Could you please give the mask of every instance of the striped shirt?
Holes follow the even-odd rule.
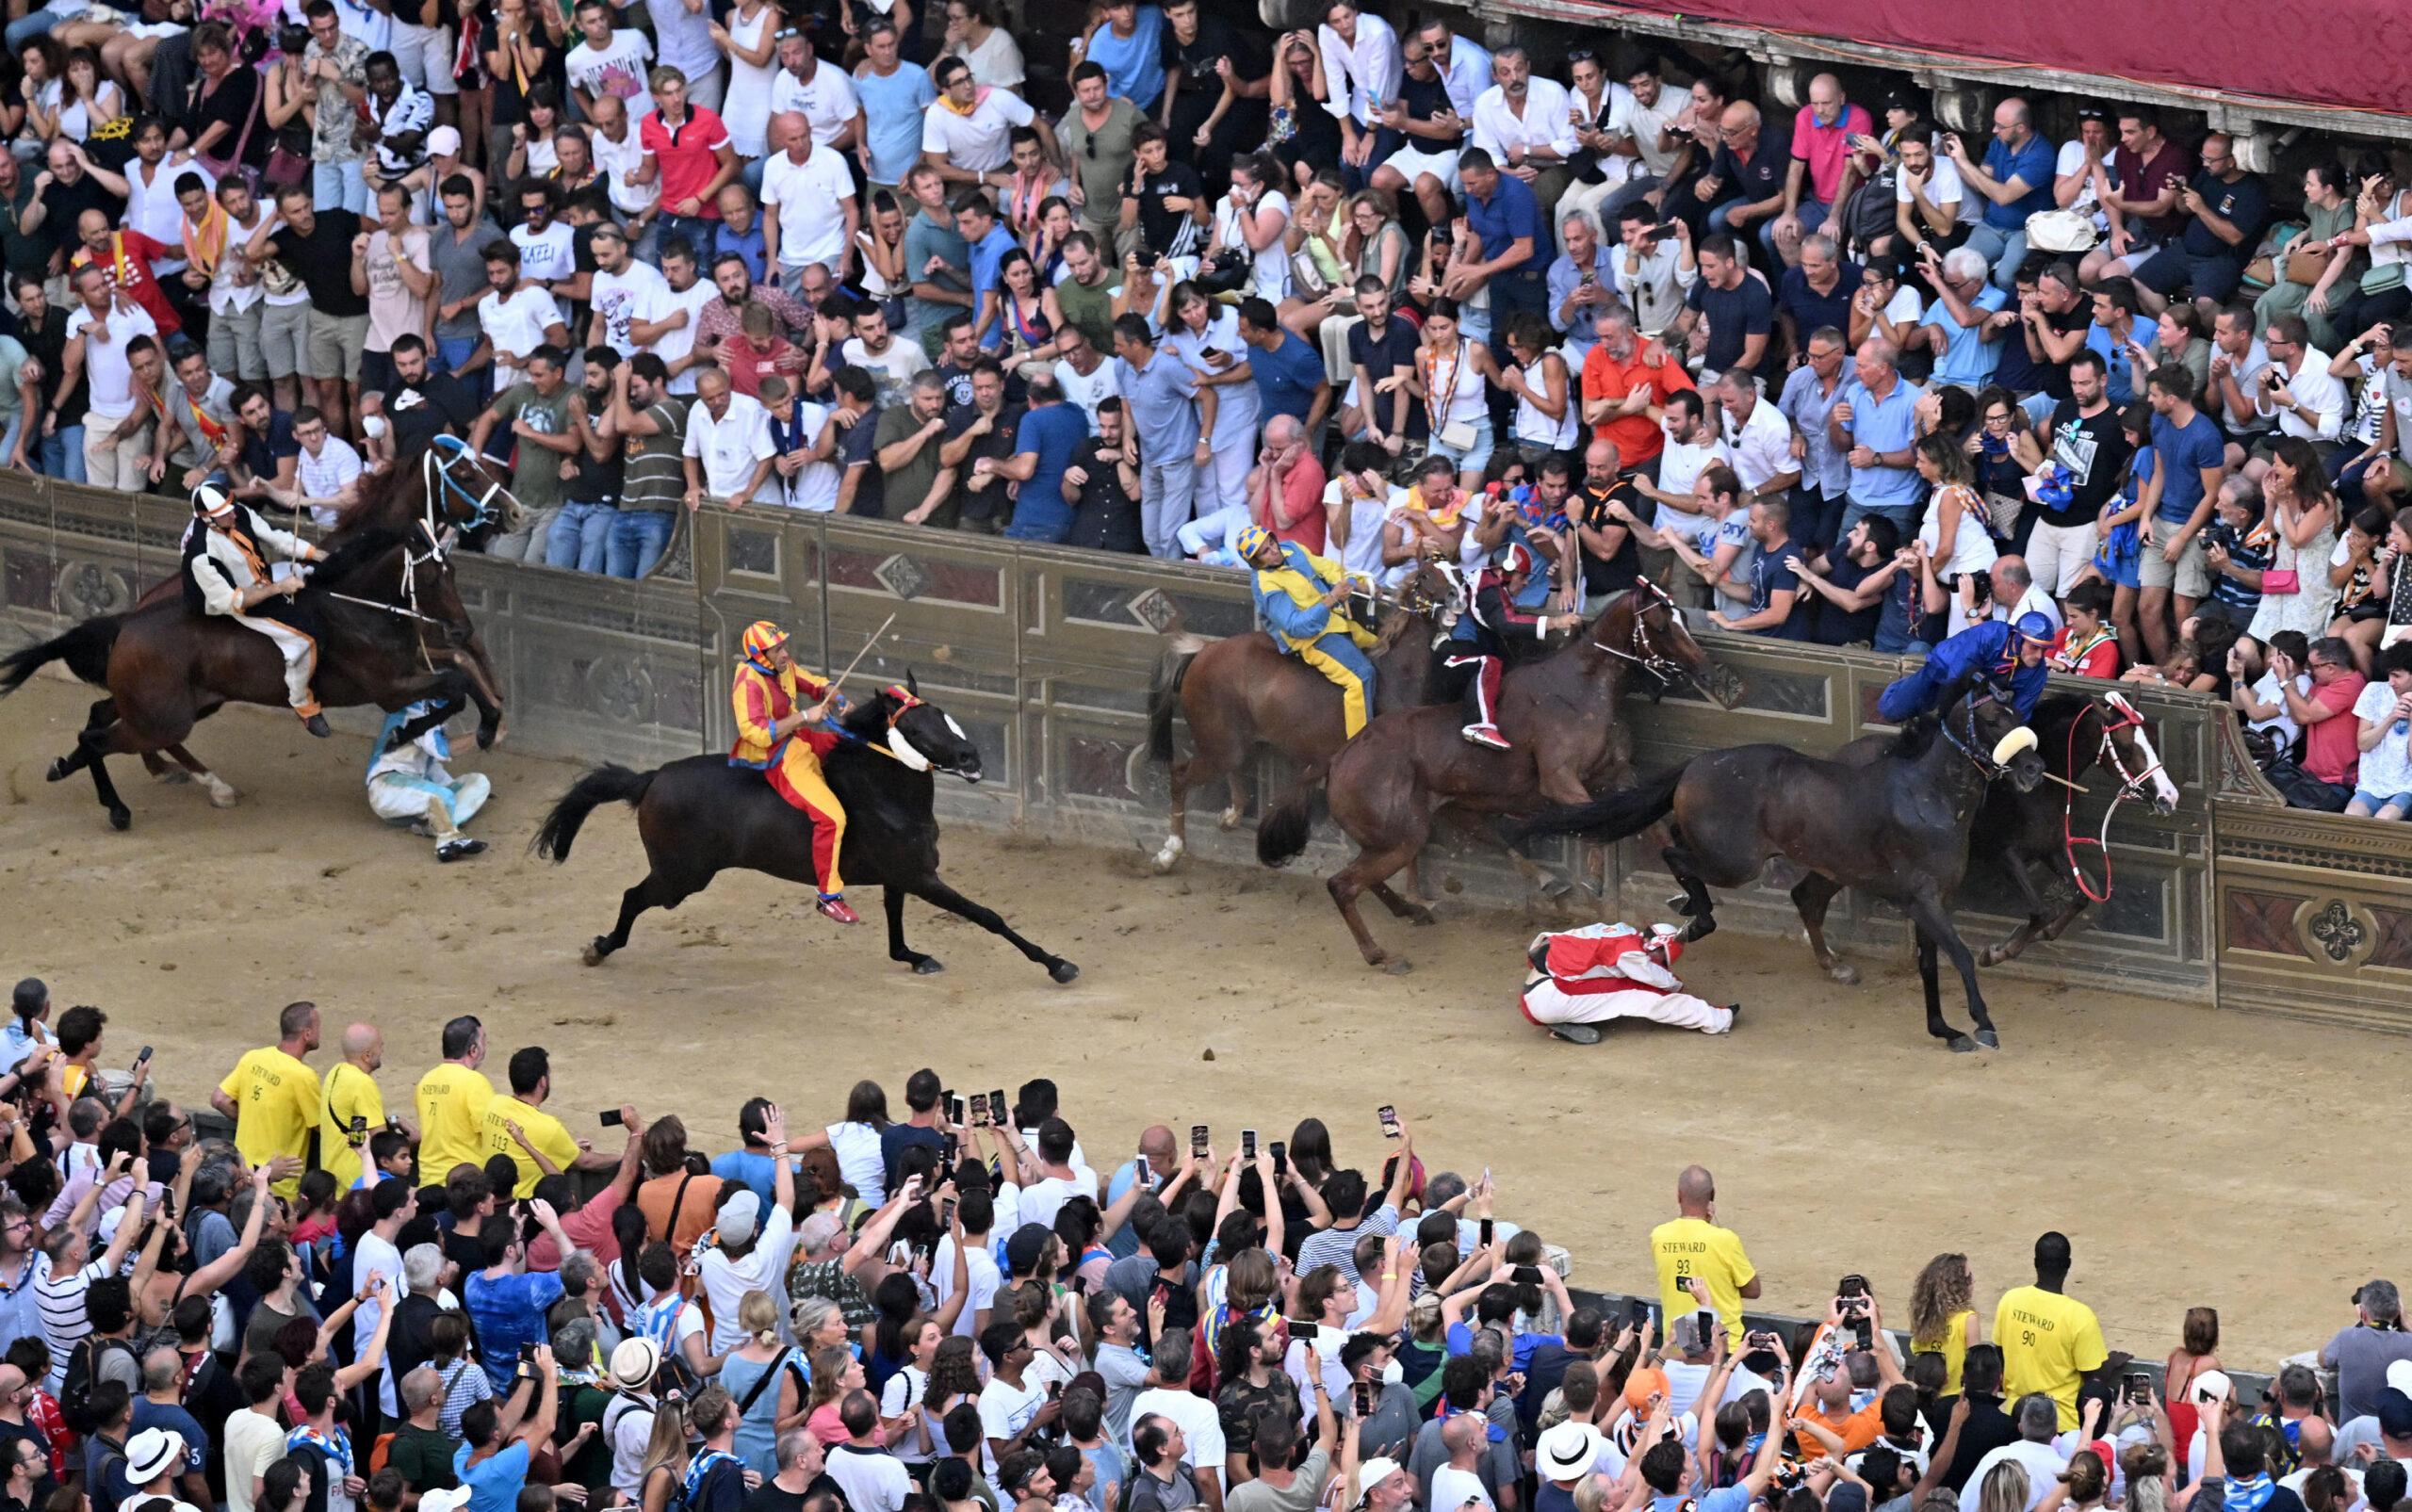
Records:
[[[627,447],[621,500],[623,510],[670,510],[682,502],[685,490],[683,449],[687,402],[675,398],[662,398],[642,412],[660,428],[654,435],[629,437]]]
[[[69,1359],[75,1346],[92,1331],[84,1302],[90,1284],[107,1274],[106,1266],[97,1258],[66,1276],[56,1274],[46,1254],[36,1261],[41,1270],[34,1285],[44,1339],[53,1360],[45,1387],[55,1394],[63,1389]]]
[[[1338,1268],[1352,1285],[1361,1281],[1352,1253],[1361,1237],[1369,1233],[1388,1237],[1397,1231],[1399,1215],[1395,1206],[1386,1203],[1352,1228],[1328,1227],[1310,1234],[1301,1244],[1295,1269],[1301,1277],[1319,1266],[1329,1265]]]

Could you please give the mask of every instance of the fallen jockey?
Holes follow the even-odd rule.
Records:
[[[1495,723],[1498,697],[1506,666],[1532,660],[1546,651],[1549,632],[1581,626],[1581,615],[1550,615],[1545,611],[1553,588],[1550,573],[1536,571],[1541,556],[1521,540],[1510,540],[1474,578],[1471,611],[1457,618],[1443,665],[1456,672],[1471,671],[1466,696],[1473,702],[1475,720],[1461,728],[1461,736],[1471,743],[1497,750],[1512,749]]]
[[[1522,1009],[1528,1021],[1549,1029],[1555,1037],[1579,1044],[1596,1044],[1603,1035],[1597,1025],[1616,1018],[1638,1018],[1714,1033],[1729,1032],[1738,1017],[1739,1003],[1720,1008],[1685,991],[1670,967],[1685,950],[1678,930],[1665,923],[1654,925],[1647,935],[1628,923],[1603,923],[1537,935],[1525,953],[1533,969],[1523,988]]]
[[[1879,719],[1896,726],[1936,708],[1949,688],[1969,676],[1981,676],[2008,686],[2013,705],[2022,721],[2030,719],[2048,679],[2045,657],[2057,635],[2051,622],[2039,611],[2030,611],[2014,624],[1991,620],[1969,627],[1943,641],[1920,664],[1887,686],[1879,697]]]
[[[1254,568],[1254,594],[1264,626],[1281,650],[1297,658],[1342,689],[1345,731],[1351,739],[1364,727],[1374,712],[1376,674],[1364,653],[1377,643],[1377,636],[1349,618],[1345,600],[1363,586],[1361,579],[1353,580],[1340,563],[1314,555],[1294,543],[1279,542],[1260,527],[1248,526],[1234,542],[1244,559]]]
[[[309,628],[318,623],[314,606],[300,599],[305,577],[298,568],[277,577],[269,566],[269,557],[295,563],[318,562],[323,555],[307,542],[266,523],[248,506],[236,501],[213,482],[204,481],[190,496],[196,521],[184,541],[184,587],[187,605],[201,614],[225,618],[273,642],[284,662],[288,701],[312,735],[323,738],[331,733],[311,687],[316,669],[318,638]]]
[[[409,823],[413,833],[434,838],[438,862],[450,862],[485,852],[487,842],[465,836],[460,828],[482,807],[492,792],[489,778],[480,772],[454,779],[444,765],[451,758],[448,740],[441,723],[428,728],[416,740],[388,749],[394,736],[408,723],[432,711],[422,701],[388,716],[376,738],[367,772],[367,803],[378,818],[393,823]]]
[[[761,771],[781,799],[811,817],[812,856],[818,889],[817,911],[843,925],[860,922],[843,899],[839,862],[847,816],[822,773],[822,761],[841,739],[828,721],[846,707],[843,698],[796,665],[788,648],[787,633],[767,620],[749,626],[742,639],[743,658],[736,670],[731,695],[737,736],[728,763]]]

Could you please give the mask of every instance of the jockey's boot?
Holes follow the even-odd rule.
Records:
[[[1480,722],[1461,727],[1461,737],[1469,743],[1497,751],[1512,750],[1511,744],[1491,722]]]
[[[303,717],[304,729],[312,736],[322,739],[329,738],[332,733],[331,728],[321,713],[313,712]]]
[[[1587,1023],[1568,1022],[1550,1026],[1550,1032],[1553,1037],[1579,1045],[1597,1045],[1603,1037],[1603,1031],[1596,1025]]]
[[[448,863],[484,853],[489,848],[483,840],[463,836],[441,843],[436,850],[436,858],[443,863]]]
[[[846,903],[841,894],[823,894],[819,897],[816,906],[817,911],[839,924],[850,925],[859,923],[859,918]]]

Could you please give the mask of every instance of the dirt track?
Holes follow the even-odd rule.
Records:
[[[1453,905],[1434,931],[1377,925],[1418,963],[1406,979],[1367,972],[1313,878],[1207,868],[1158,880],[1140,857],[957,830],[946,843],[950,879],[1084,968],[1061,989],[999,942],[913,904],[908,935],[951,969],[918,980],[887,962],[876,918],[848,935],[809,914],[806,893],[754,876],[729,876],[673,915],[647,915],[627,951],[596,970],[577,961],[644,867],[626,810],[598,811],[565,869],[528,857],[524,843],[570,769],[510,755],[461,763],[492,773],[498,796],[473,826],[497,851],[452,868],[366,812],[361,740],[311,741],[288,717],[236,710],[204,726],[195,747],[246,795],[232,813],[121,770],[136,827],[110,833],[86,782],[46,786],[41,769],[69,745],[90,695],[43,678],[0,707],[0,915],[12,921],[0,976],[44,975],[62,1003],[95,1002],[112,1013],[111,1061],[155,1043],[171,1093],[194,1099],[300,996],[321,1002],[331,1027],[364,1016],[387,1030],[389,1104],[432,1062],[439,1022],[466,1010],[487,1017],[498,1063],[522,1043],[549,1046],[564,1118],[595,1133],[589,1111],[630,1099],[649,1114],[675,1110],[718,1146],[743,1097],[765,1090],[814,1120],[834,1117],[857,1076],[882,1079],[900,1108],[904,1075],[928,1062],[963,1091],[1052,1074],[1094,1162],[1116,1159],[1144,1122],[1210,1122],[1226,1150],[1244,1123],[1281,1132],[1307,1112],[1332,1125],[1343,1160],[1378,1161],[1373,1109],[1395,1101],[1434,1169],[1493,1167],[1505,1212],[1574,1251],[1578,1282],[1618,1289],[1645,1284],[1644,1232],[1670,1211],[1673,1173],[1695,1159],[1719,1172],[1721,1216],[1743,1234],[1775,1307],[1805,1311],[1856,1269],[1904,1315],[1911,1275],[1937,1248],[1968,1250],[1986,1310],[2046,1227],[2070,1232],[2078,1257],[2072,1290],[2096,1307],[2114,1348],[2165,1352],[2189,1304],[2220,1309],[2230,1365],[2260,1369],[2351,1319],[2346,1294],[2399,1252],[2397,1201],[2385,1179],[2339,1179],[2323,1154],[2393,1148],[2404,1133],[2394,1099],[2329,1092],[2345,1065],[2359,1087],[2395,1085],[2412,1065],[2406,1042],[2116,996],[1996,983],[1988,991],[2008,1048],[1981,1056],[1947,1056],[1924,1036],[1908,961],[1861,961],[1869,984],[1840,989],[1811,969],[1800,943],[1719,935],[1684,963],[1703,995],[1748,1005],[1741,1032],[1722,1041],[1646,1026],[1619,1029],[1595,1049],[1547,1042],[1513,1011],[1525,923]],[[900,1045],[858,1048],[895,1033],[899,1009],[917,1015]],[[778,1034],[775,1072],[756,1039]]]

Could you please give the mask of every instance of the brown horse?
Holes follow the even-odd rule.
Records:
[[[1283,654],[1269,634],[1260,630],[1224,638],[1195,651],[1177,646],[1161,659],[1150,688],[1149,757],[1169,766],[1169,835],[1153,860],[1157,871],[1170,871],[1184,852],[1187,792],[1223,777],[1230,799],[1218,822],[1224,831],[1237,827],[1246,808],[1243,777],[1251,753],[1263,740],[1303,768],[1306,781],[1320,775],[1346,740],[1339,689],[1296,658]],[[1377,706],[1403,709],[1427,702],[1435,638],[1444,633],[1464,607],[1460,581],[1451,569],[1423,561],[1400,589],[1371,659],[1376,672]],[[1195,749],[1185,760],[1175,756],[1175,710],[1187,719]]]
[[[464,488],[440,464],[424,470],[416,456],[383,475],[339,519],[326,560],[313,572],[309,590],[324,626],[315,686],[323,704],[334,707],[372,704],[391,711],[426,699],[434,709],[397,733],[396,740],[409,740],[469,703],[480,708],[479,742],[489,747],[499,732],[502,710],[497,681],[453,583],[448,559],[460,526],[490,523],[492,489],[481,496]],[[113,827],[124,829],[132,818],[105,769],[106,756],[164,750],[184,740],[195,723],[230,701],[285,706],[282,658],[266,638],[219,618],[194,616],[177,586],[173,594],[156,591],[133,612],[86,621],[53,639],[0,660],[0,696],[16,690],[40,667],[55,659],[109,691],[94,707],[73,751],[56,761],[47,775],[55,782],[88,768]],[[406,531],[391,528],[395,517],[411,520]],[[411,496],[424,477],[429,492]]]
[[[1670,598],[1647,582],[1612,599],[1597,618],[1549,658],[1513,670],[1504,679],[1496,721],[1513,747],[1500,752],[1469,744],[1460,735],[1461,717],[1455,707],[1410,708],[1381,714],[1332,761],[1327,783],[1330,816],[1360,848],[1355,858],[1326,884],[1368,964],[1400,973],[1409,963],[1390,956],[1368,931],[1357,904],[1367,888],[1394,915],[1423,925],[1434,921],[1430,910],[1393,890],[1388,880],[1418,855],[1442,813],[1528,815],[1547,804],[1580,805],[1593,791],[1629,779],[1632,739],[1618,714],[1628,678],[1639,672],[1657,692],[1686,682],[1729,708],[1738,692],[1738,678],[1714,661],[1689,632]],[[1260,862],[1277,868],[1301,853],[1308,838],[1314,783],[1299,783],[1268,812],[1259,827]]]

